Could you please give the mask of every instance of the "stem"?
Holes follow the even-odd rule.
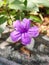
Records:
[[[40,17],[43,22],[44,20],[44,19],[42,15],[40,13],[39,16]]]

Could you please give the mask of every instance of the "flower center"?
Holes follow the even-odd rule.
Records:
[[[21,33],[24,33],[28,31],[26,28],[22,28],[24,29],[21,29]]]

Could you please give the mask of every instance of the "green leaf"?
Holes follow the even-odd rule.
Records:
[[[33,15],[32,17],[31,15],[29,19],[34,21],[35,22],[41,23],[43,21],[39,18],[41,17],[35,16]]]
[[[37,5],[32,1],[34,0],[27,0],[27,10],[32,11],[39,11],[39,9]]]
[[[13,9],[15,9],[19,10],[17,9],[22,10],[26,10],[30,11],[34,10],[35,11],[39,11],[39,10],[36,4],[31,1],[27,0],[24,0],[22,3],[22,0],[18,0],[16,1],[12,1],[14,2],[10,4],[12,5],[8,6]],[[15,7],[14,8],[14,6],[15,6]]]
[[[15,1],[13,0],[7,0],[5,1],[9,4]]]
[[[30,0],[33,4],[34,3],[38,5],[42,5],[46,7],[49,7],[49,0]],[[29,0],[28,0],[28,1],[29,1]]]
[[[11,9],[20,10],[24,9],[24,5],[23,2],[22,2],[19,0],[15,0],[10,4],[9,5],[10,10]]]
[[[11,3],[15,1],[16,3],[17,1],[22,3],[26,0],[7,0],[8,3]]]
[[[6,22],[7,19],[3,16],[1,16],[0,19],[0,24],[4,24],[2,23]]]
[[[0,1],[0,8],[3,4],[3,1],[1,0]]]
[[[42,5],[46,7],[49,7],[49,0],[27,0],[27,10],[33,11],[31,10],[35,11],[39,11],[39,7],[37,6]]]
[[[49,0],[38,0],[38,4],[40,4],[46,7],[49,7]]]
[[[25,7],[27,7],[27,0],[25,0],[24,3]]]

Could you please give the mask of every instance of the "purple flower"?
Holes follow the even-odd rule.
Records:
[[[24,18],[22,22],[20,20],[16,20],[13,24],[14,30],[15,31],[11,32],[10,36],[13,41],[15,42],[21,40],[22,44],[25,45],[30,44],[32,36],[33,37],[37,37],[39,35],[38,28],[37,26],[32,27],[30,26],[31,24],[30,20],[25,18]]]

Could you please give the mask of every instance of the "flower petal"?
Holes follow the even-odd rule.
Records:
[[[32,37],[37,37],[39,34],[39,30],[37,26],[33,26],[35,27],[31,27],[28,31],[29,35]]]
[[[31,40],[31,39],[28,34],[29,33],[23,33],[22,36],[21,40],[23,45],[25,45],[30,44]]]
[[[29,19],[24,18],[22,24],[24,27],[25,28],[29,29],[30,27],[30,23],[31,23]]]
[[[20,20],[15,20],[17,21],[13,22],[13,26],[14,28],[18,28],[20,25]]]
[[[23,27],[23,26],[20,21],[21,20],[16,20],[13,24],[13,28],[14,26],[15,30],[20,31],[22,31]]]
[[[13,42],[14,41],[15,42],[20,40],[21,39],[21,35],[18,31],[15,31],[11,32],[10,36]]]

